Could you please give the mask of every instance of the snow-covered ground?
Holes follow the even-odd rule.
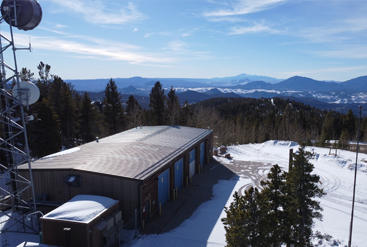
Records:
[[[176,246],[180,247],[211,246],[225,246],[225,231],[221,220],[225,215],[223,209],[224,205],[229,205],[232,200],[232,196],[235,191],[240,191],[249,184],[257,184],[256,176],[247,177],[241,174],[242,170],[239,169],[239,176],[231,180],[220,180],[213,188],[213,198],[200,206],[193,215],[172,231],[158,235],[143,235],[128,245],[132,247],[149,246]],[[314,229],[326,234],[330,234],[333,238],[341,241],[343,246],[347,244],[348,240],[352,194],[355,158],[355,152],[338,150],[337,156],[334,155],[335,149],[330,156],[328,148],[320,148],[309,147],[305,149],[316,154],[311,161],[315,167],[314,172],[321,177],[322,186],[327,194],[320,200],[323,208],[323,220],[315,223]],[[289,149],[293,148],[295,152],[299,146],[295,142],[269,141],[264,143],[233,146],[229,147],[228,151],[235,161],[229,161],[223,158],[218,158],[219,161],[231,166],[236,166],[237,162],[243,161],[260,162],[257,171],[258,177],[265,177],[271,166],[277,164],[287,171],[288,167]],[[367,242],[367,154],[359,154],[354,225],[353,238],[353,246],[365,247]],[[9,242],[9,246],[16,246],[20,240],[13,234],[9,235],[9,241],[13,241],[14,245]],[[34,235],[18,235],[24,240],[33,241],[38,237]],[[255,162],[252,168],[257,167]]]
[[[334,155],[335,149],[330,156],[328,148],[320,148],[309,147],[305,149],[316,154],[311,161],[315,167],[314,172],[321,177],[322,186],[327,194],[320,200],[323,208],[323,221],[316,221],[313,229],[329,235],[340,241],[344,247],[348,242],[352,194],[355,158],[355,153],[347,151],[338,151],[337,156]],[[160,235],[144,235],[129,245],[135,247],[150,246],[225,246],[225,231],[221,220],[225,215],[223,211],[219,214],[214,214],[217,218],[212,225],[213,211],[222,205],[224,199],[229,204],[232,200],[232,194],[250,183],[256,183],[249,178],[240,176],[238,180],[221,181],[213,187],[213,198],[199,207],[193,215],[174,230]],[[269,141],[261,144],[253,144],[234,146],[229,147],[228,151],[234,160],[260,162],[267,164],[268,171],[272,165],[277,164],[285,170],[288,170],[289,149],[293,148],[295,152],[299,147],[295,142]],[[353,246],[366,247],[367,238],[367,154],[359,154],[355,212],[353,238]],[[231,196],[221,192],[229,188],[233,188]],[[228,163],[233,162],[223,158],[218,158],[219,162]],[[263,165],[259,171],[259,177],[264,177]]]

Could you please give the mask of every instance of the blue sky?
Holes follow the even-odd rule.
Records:
[[[16,31],[16,44],[26,45],[30,39],[33,49],[32,53],[18,52],[19,67],[29,67],[34,73],[40,60],[52,66],[52,73],[60,76],[65,79],[125,77],[137,76],[152,77],[196,77],[205,78],[236,75],[242,73],[272,76],[279,78],[285,78],[295,75],[311,77],[316,79],[340,81],[367,74],[367,1],[363,0],[134,0],[39,0],[43,10],[43,18],[40,25],[32,31]],[[6,32],[7,28],[3,23],[0,28]]]

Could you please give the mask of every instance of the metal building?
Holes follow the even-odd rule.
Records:
[[[76,195],[81,194],[101,195],[115,199],[119,201],[124,221],[129,227],[137,227],[142,220],[146,220],[152,215],[164,209],[164,204],[175,197],[190,181],[193,175],[201,171],[212,155],[212,130],[178,126],[151,126],[131,129],[66,151],[50,155],[33,162],[33,178],[37,204],[43,205],[64,203]],[[27,168],[20,166],[20,170]]]

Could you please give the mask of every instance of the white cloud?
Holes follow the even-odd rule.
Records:
[[[163,54],[169,54],[172,56],[176,57],[176,59],[182,61],[203,60],[213,59],[212,55],[207,51],[203,51],[192,49],[189,44],[181,40],[174,40],[169,42],[165,48],[163,50],[166,52]]]
[[[168,50],[176,52],[181,52],[185,50],[186,50],[186,46],[187,46],[185,42],[178,40],[174,40],[176,41],[171,41],[168,45]]]
[[[234,23],[241,22],[245,22],[246,20],[240,17],[236,16],[213,16],[215,17],[210,17],[209,16],[208,21],[213,22],[225,22]]]
[[[367,46],[365,45],[342,45],[342,46],[332,49],[319,51],[313,52],[316,54],[320,56],[332,58],[351,59],[367,59]]]
[[[74,55],[78,55],[121,61],[125,61],[132,64],[144,64],[148,63],[155,64],[165,64],[173,62],[174,58],[155,53],[141,52],[139,47],[127,44],[120,44],[116,42],[105,41],[92,38],[89,39],[89,44],[78,41],[72,41],[69,39],[58,38],[49,36],[31,36],[32,40],[32,48],[36,49],[70,53]],[[16,43],[23,44],[28,44],[30,36],[22,34],[16,34],[15,37]],[[6,35],[8,34],[4,33],[2,34]]]
[[[183,37],[188,37],[192,35],[192,33],[188,32],[184,33],[183,34],[182,32],[181,37],[185,38]]]
[[[270,27],[263,24],[256,24],[252,26],[244,26],[236,27],[232,27],[229,33],[231,35],[241,35],[251,33],[257,33],[261,32],[272,33],[279,33],[279,31],[271,28]]]
[[[66,28],[68,26],[61,24],[57,24],[56,23],[55,28],[60,29]]]
[[[230,8],[221,9],[209,12],[204,13],[204,16],[209,17],[222,17],[226,16],[243,15],[262,11],[271,8],[275,7],[278,4],[285,2],[287,0],[238,0],[233,3],[232,3]]]
[[[93,23],[100,24],[121,24],[142,19],[144,18],[143,14],[137,10],[136,6],[131,2],[128,3],[126,7],[118,9],[108,9],[105,1],[99,0],[49,0],[67,9],[74,12],[82,15],[86,21]]]
[[[367,31],[367,18],[363,17],[364,18],[358,18],[342,20],[335,21],[331,23],[327,23],[323,25],[315,27],[305,27],[300,30],[295,32],[296,35],[305,39],[311,42],[318,43],[326,43],[331,42],[335,43],[337,41],[343,41],[350,40],[358,36],[358,34],[365,34],[365,31]]]
[[[146,33],[144,34],[144,38],[149,38],[153,36],[169,36],[172,34],[169,32],[149,32],[151,33]]]
[[[341,77],[350,78],[350,76],[354,76],[355,76],[356,72],[358,74],[365,74],[366,68],[367,70],[367,65],[361,65],[359,66],[345,66],[333,67],[329,67],[318,69],[314,69],[298,71],[285,72],[281,72],[280,71],[279,76],[284,77],[289,77],[298,75],[299,76],[311,77],[313,78],[318,77],[319,79],[324,78],[330,78],[330,75],[337,74],[335,73],[341,74]],[[352,75],[349,75],[349,73],[352,73]]]
[[[179,36],[183,37],[183,38],[192,36],[194,33],[199,31],[201,29],[197,27],[198,28],[193,28],[189,30],[179,30],[181,33],[181,35]]]
[[[139,30],[139,29],[135,27],[134,29],[133,27],[133,32],[138,32]]]

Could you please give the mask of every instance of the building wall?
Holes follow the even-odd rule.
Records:
[[[145,180],[142,186],[141,202],[140,213],[141,220],[147,222],[152,215],[159,213],[158,196],[158,176],[164,171],[168,168],[170,169],[171,184],[171,190],[170,197],[172,201],[175,197],[174,182],[175,177],[174,174],[174,163],[183,157],[184,173],[184,187],[188,187],[190,182],[189,177],[189,154],[191,150],[195,149],[196,151],[195,157],[196,161],[196,173],[202,172],[200,168],[200,144],[205,141],[205,159],[204,157],[205,163],[203,167],[204,170],[210,161],[212,156],[212,152],[213,134],[211,134],[202,139],[190,147],[182,154],[176,157],[169,163],[154,174],[150,178]],[[162,209],[164,211],[164,205]]]
[[[130,226],[134,226],[135,222],[135,214],[138,221],[139,185],[139,181],[111,176],[80,171],[62,170],[33,170],[33,176],[35,193],[37,202],[51,202],[61,204],[69,200],[77,194],[86,194],[99,195],[109,197],[119,201],[124,221]],[[66,181],[69,175],[74,175],[79,176],[80,182],[80,186],[72,186],[67,184]]]

